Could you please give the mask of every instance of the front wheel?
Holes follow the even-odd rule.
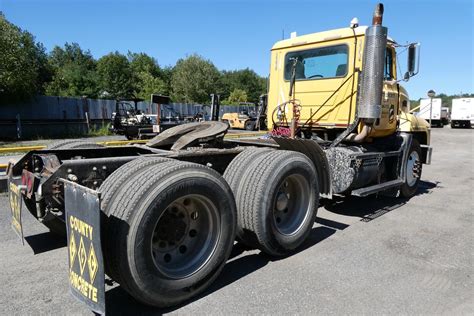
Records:
[[[409,198],[415,195],[416,191],[417,191],[422,171],[421,152],[421,148],[419,142],[415,139],[413,139],[407,158],[406,165],[406,176],[405,183],[401,186],[400,191],[400,196],[402,197]]]

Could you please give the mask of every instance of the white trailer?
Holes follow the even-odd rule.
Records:
[[[460,127],[465,127],[470,128],[472,123],[474,123],[474,98],[460,98],[452,100],[451,117],[451,128]]]
[[[418,114],[418,116],[424,119],[429,122],[431,118],[431,126],[435,126],[442,127],[444,126],[441,119],[441,110],[442,100],[439,98],[435,98],[431,99],[420,99],[420,108]],[[431,113],[431,117],[430,116]]]

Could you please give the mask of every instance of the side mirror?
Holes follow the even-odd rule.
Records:
[[[404,76],[404,80],[408,81],[407,80],[411,77],[414,76],[418,73],[419,69],[419,43],[413,43],[408,46],[408,54],[407,71]]]

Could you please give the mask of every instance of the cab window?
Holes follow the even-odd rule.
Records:
[[[385,55],[384,72],[384,79],[387,80],[394,80],[395,78],[393,71],[394,67],[393,66],[394,59],[393,52],[392,48],[388,47],[387,46]]]
[[[348,53],[348,45],[338,45],[334,46],[291,52],[286,54],[285,59],[284,80],[290,80],[293,66],[296,59],[295,75],[296,80],[309,80],[325,78],[331,78],[344,77],[347,75]]]

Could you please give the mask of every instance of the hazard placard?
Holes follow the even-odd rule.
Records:
[[[69,282],[72,294],[79,300],[88,305],[90,309],[99,314],[105,314],[105,287],[104,278],[105,278],[100,235],[100,196],[98,192],[72,182],[64,180],[64,192],[66,216],[66,221],[68,241],[69,265]]]

